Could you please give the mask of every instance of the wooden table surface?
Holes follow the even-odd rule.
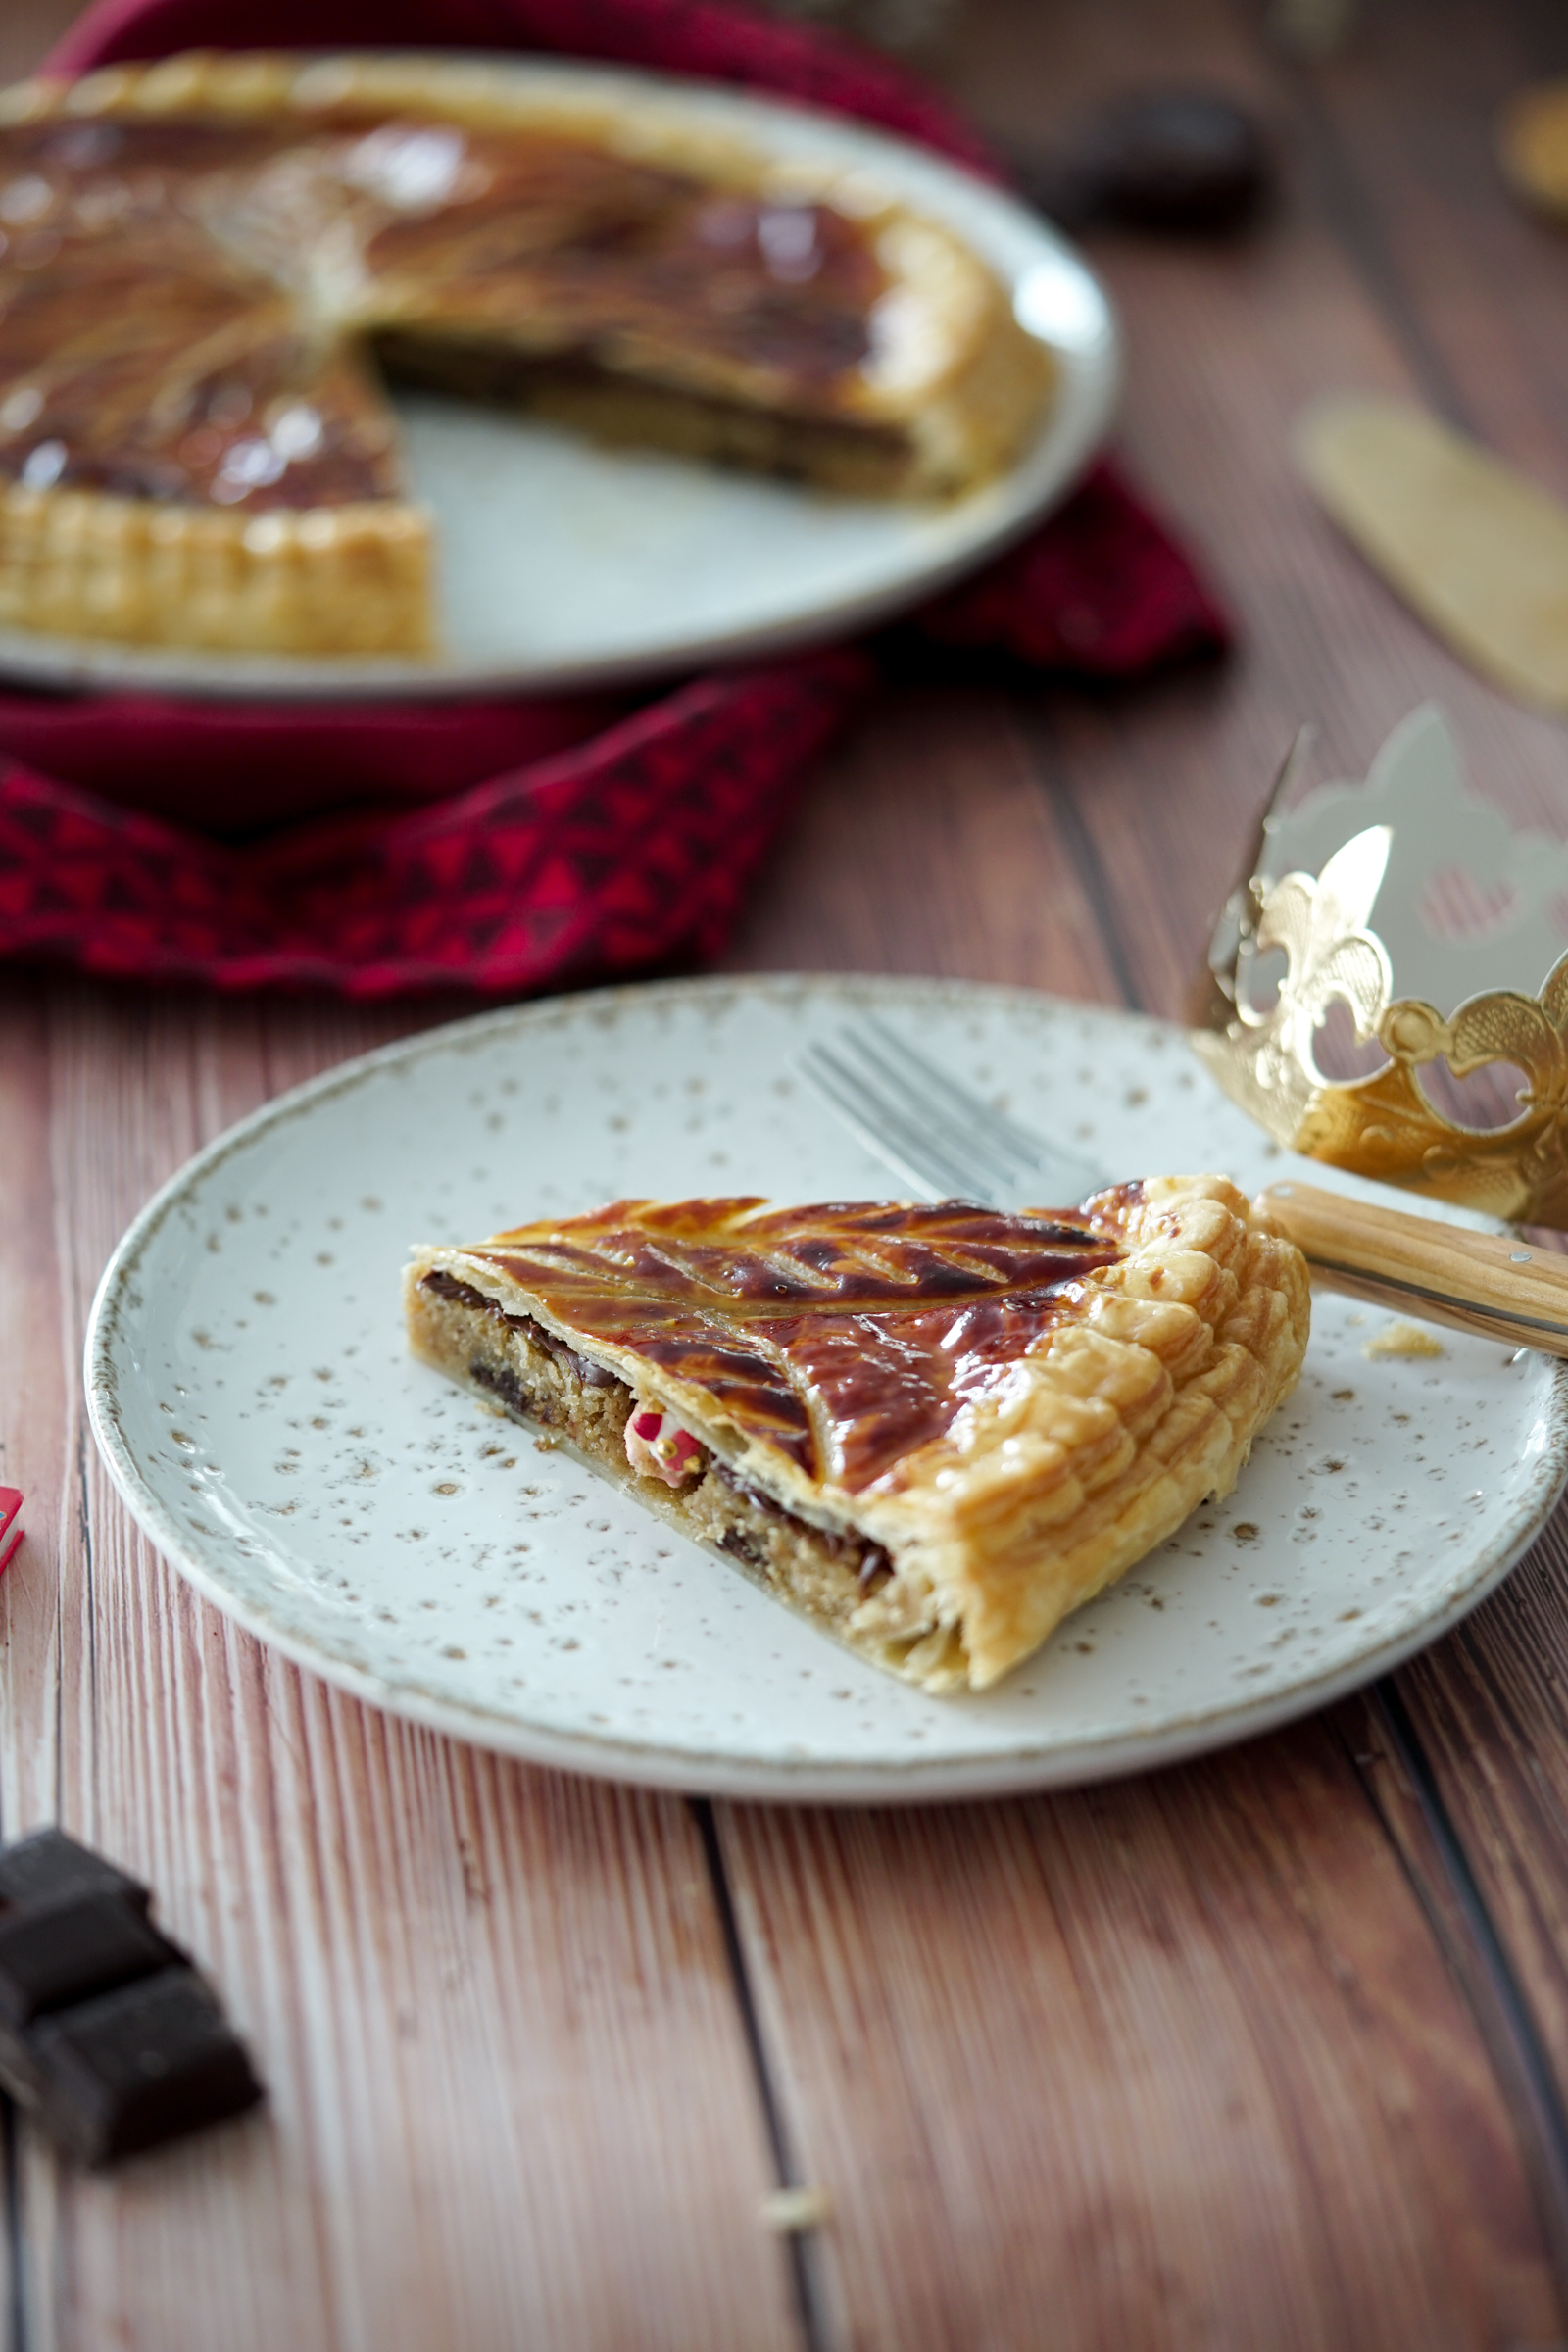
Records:
[[[122,1226],[187,1153],[271,1093],[443,1010],[147,992],[4,970],[0,995],[0,1476],[27,1490],[29,1541],[0,1590],[0,1829],[60,1819],[155,1883],[166,1922],[212,1969],[271,2087],[260,2116],[103,2180],[63,2173],[28,2130],[4,2125],[0,2305],[10,2352],[493,2352],[669,2347],[669,2352],[1143,2352],[1547,2351],[1568,2328],[1568,1520],[1461,1630],[1359,1700],[1198,1765],[1068,1795],[911,1812],[788,1811],[627,1791],[506,1762],[365,1708],[261,1647],[189,1592],[130,1525],[87,1438],[77,1363],[91,1290]],[[1231,247],[1095,240],[1129,331],[1125,454],[1208,558],[1240,619],[1236,658],[1125,692],[906,682],[819,770],[750,908],[728,964],[956,973],[1173,1013],[1268,777],[1299,720],[1320,726],[1325,772],[1359,773],[1390,724],[1428,694],[1453,713],[1472,773],[1518,811],[1568,832],[1568,739],[1472,679],[1395,604],[1315,514],[1284,456],[1288,421],[1313,392],[1345,384],[1414,392],[1568,494],[1568,242],[1519,216],[1497,183],[1489,122],[1507,91],[1568,66],[1568,21],[1542,0],[1368,0],[1358,39],[1330,64],[1292,63],[1264,43],[1261,0],[964,0],[943,78],[995,130],[1025,146],[1129,77],[1217,80],[1254,99],[1277,134],[1286,193],[1267,228]],[[0,74],[25,70],[72,12],[61,0],[10,0],[0,16]],[[794,2241],[764,2231],[758,2209],[778,2182],[822,2183],[832,2218]]]

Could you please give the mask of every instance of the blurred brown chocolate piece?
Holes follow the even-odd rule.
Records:
[[[1220,92],[1173,89],[1127,96],[1111,103],[1069,134],[1053,156],[1018,164],[1023,190],[1042,210],[1068,228],[1115,224],[1171,234],[1220,234],[1239,228],[1256,216],[1273,182],[1268,146],[1256,119],[1235,99]]]

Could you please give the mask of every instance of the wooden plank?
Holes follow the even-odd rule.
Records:
[[[1560,2096],[1568,2101],[1568,1615],[1562,1592],[1568,1570],[1568,1519],[1560,1513],[1506,1586],[1446,1642],[1401,1671],[1397,1682],[1436,1776],[1439,1792],[1506,1947],[1556,2076]]]
[[[1495,106],[1526,78],[1568,68],[1560,19],[1545,30],[1531,10],[1393,5],[1368,14],[1364,39],[1329,71],[1299,76],[1295,102],[1318,185],[1332,198],[1346,252],[1400,347],[1412,387],[1563,495],[1568,492],[1568,454],[1560,424],[1568,368],[1568,254],[1559,233],[1524,215],[1507,194],[1492,155]],[[1568,2105],[1568,2000],[1560,1936],[1568,1912],[1568,1736],[1561,1678],[1568,1638],[1561,1573],[1568,1558],[1568,1524],[1561,1515],[1508,1585],[1465,1628],[1396,1678],[1419,1750],[1434,1775],[1433,1792],[1502,1944],[1503,1984],[1551,2072],[1545,2082],[1516,2085],[1515,2101],[1539,2103],[1538,2136],[1563,2135]],[[1561,729],[1463,681],[1463,720],[1474,782],[1522,819],[1568,833]],[[1418,1836],[1409,1789],[1387,1805],[1415,1878],[1439,1901],[1443,1873]],[[1367,1738],[1383,1785],[1401,1781],[1380,1735]],[[1443,698],[1456,705],[1457,666],[1431,647],[1428,659],[1453,671]]]
[[[1242,840],[1248,809],[1224,752],[1247,728],[1265,771],[1258,716],[1272,707],[1281,742],[1295,717],[1327,717],[1328,751],[1354,773],[1388,722],[1421,693],[1437,691],[1457,718],[1475,784],[1531,821],[1565,831],[1561,729],[1482,687],[1406,614],[1307,508],[1281,456],[1291,416],[1312,389],[1347,381],[1440,392],[1445,372],[1458,404],[1502,451],[1562,488],[1561,389],[1568,354],[1560,293],[1567,261],[1561,241],[1510,206],[1490,161],[1492,107],[1523,74],[1554,62],[1531,47],[1528,12],[1385,8],[1368,14],[1363,40],[1340,63],[1315,74],[1272,79],[1279,120],[1307,117],[1311,139],[1296,148],[1287,222],[1253,244],[1207,259],[1105,239],[1100,249],[1152,363],[1134,380],[1130,424],[1152,479],[1172,487],[1222,558],[1248,634],[1227,677],[1171,688],[1152,710],[1052,697],[1039,725],[1056,776],[1065,769],[1102,863],[1123,892],[1120,927],[1144,1001],[1174,1009],[1215,897],[1228,877],[1211,845]],[[1544,1836],[1537,1792],[1544,1774],[1559,1779],[1563,1741],[1547,1629],[1556,1594],[1548,1546],[1460,1638],[1441,1645],[1399,1682],[1473,1867],[1490,1898],[1563,2082],[1568,2052],[1549,1936],[1529,1932],[1531,1918],[1558,1919],[1568,1898],[1561,1838]]]
[[[1504,183],[1495,155],[1495,123],[1502,102],[1528,83],[1568,72],[1568,48],[1559,18],[1551,38],[1527,6],[1478,10],[1464,0],[1396,1],[1368,17],[1364,35],[1329,71],[1294,76],[1295,107],[1319,178],[1334,188],[1340,232],[1371,294],[1396,327],[1431,404],[1556,490],[1568,496],[1568,453],[1559,424],[1568,381],[1568,327],[1562,301],[1568,259],[1559,227],[1526,212]]]
[[[50,1075],[46,983],[14,977],[0,1000],[0,1199],[7,1204],[0,1228],[0,1482],[20,1487],[25,1494],[25,1540],[0,1585],[0,1678],[8,1736],[0,1749],[0,1834],[14,1835],[19,1824],[52,1808],[55,1738],[52,1699],[56,1677],[58,1591],[53,1565],[70,1525],[81,1512],[81,1463],[71,1443],[67,1400],[76,1382],[68,1362],[55,1241],[49,1139]]]
[[[774,2175],[700,1840],[683,1806],[521,1769],[374,1715],[270,1656],[192,1596],[133,1531],[85,1444],[76,1380],[82,1315],[101,1261],[129,1212],[206,1137],[283,1086],[419,1021],[418,1007],[371,1015],[315,1002],[262,1007],[15,979],[0,1003],[0,1329],[29,1337],[0,1359],[0,1412],[8,1468],[28,1485],[31,1543],[0,1594],[5,1638],[0,1784],[8,1832],[56,1812],[154,1881],[164,1921],[212,1968],[270,2082],[267,2115],[100,2182],[64,2176],[28,2134],[15,2227],[26,2263],[21,2318],[29,2345],[297,2346],[564,2344],[785,2345],[797,2335],[786,2262],[756,2215]],[[0,24],[0,75],[24,71],[70,13],[35,3]]]
[[[745,1941],[801,2162],[837,2200],[821,2252],[828,2308],[850,2341],[1077,2342],[1501,2343],[1561,2332],[1520,2145],[1534,2153],[1531,2116],[1501,2097],[1465,1998],[1493,1988],[1445,1970],[1409,1883],[1367,1817],[1345,1758],[1325,1735],[1301,1733],[1131,1791],[893,1821],[721,1814]],[[1283,457],[1290,419],[1312,393],[1339,380],[1416,387],[1410,358],[1295,162],[1286,218],[1257,241],[1209,250],[1102,237],[1094,245],[1130,320],[1134,367],[1123,439],[1147,478],[1210,555],[1244,626],[1233,662],[1115,697],[1050,688],[1010,698],[1051,829],[1051,897],[1030,936],[1007,922],[1033,844],[1021,805],[996,823],[999,766],[932,726],[940,693],[872,715],[854,760],[858,803],[825,778],[804,819],[799,892],[760,907],[744,939],[749,956],[827,960],[844,897],[877,907],[857,931],[857,961],[902,969],[910,929],[939,968],[1126,996],[1174,1012],[1278,758],[1302,718],[1324,726],[1328,772],[1361,772],[1386,728],[1426,693],[1442,692],[1482,773],[1504,772],[1532,809],[1546,805],[1561,757],[1557,731],[1492,696],[1412,621],[1318,517]],[[974,0],[949,83],[1018,140],[1130,77],[1128,58],[1159,56],[1163,76],[1222,77],[1286,112],[1277,67],[1239,45],[1230,12],[1187,7],[1020,9]],[[966,814],[939,890],[879,892],[864,876],[905,875],[928,834],[931,798]],[[1109,915],[1104,953],[1077,961],[1053,919],[1065,905],[1092,937],[1095,907]],[[968,729],[1008,735],[1006,712],[976,697],[963,706]],[[1459,2146],[1481,2154],[1481,2174],[1446,2170]]]
[[[1477,1835],[1474,1804],[1460,1826],[1444,1796],[1444,1743],[1432,1738],[1434,1709],[1428,1704],[1411,1711],[1409,1678],[1402,1685],[1390,1678],[1333,1709],[1331,1718],[1374,1803],[1478,2026],[1509,2108],[1557,2278],[1568,2278],[1568,2126],[1552,2041],[1542,2033],[1538,2004],[1524,1992],[1518,1957],[1522,1945],[1504,1903],[1489,1897],[1474,1858],[1486,1845]],[[1451,1691],[1456,1680],[1451,1658],[1438,1675],[1440,1693]]]
[[[1112,12],[1079,0],[1048,12],[1017,12],[1004,0],[972,0],[951,84],[1011,143],[1043,142],[1086,106],[1137,78],[1129,59],[1158,57],[1161,78],[1213,80],[1250,95],[1271,122],[1286,182],[1279,213],[1251,236],[1219,245],[1098,233],[1088,243],[1128,321],[1131,364],[1118,445],[1204,556],[1239,617],[1238,649],[1228,663],[1117,696],[1051,688],[1017,697],[1034,729],[1042,791],[1070,794],[1109,894],[1123,956],[1147,1009],[1179,1013],[1194,964],[1286,747],[1303,721],[1320,730],[1319,775],[1361,775],[1386,731],[1418,701],[1436,696],[1451,712],[1475,784],[1530,818],[1563,827],[1561,729],[1484,686],[1405,611],[1320,515],[1287,456],[1290,423],[1312,396],[1348,384],[1422,395],[1419,359],[1342,235],[1334,159],[1301,128],[1297,76],[1240,39],[1230,8],[1129,0]],[[1418,11],[1404,11],[1405,46],[1391,52],[1388,10],[1372,11],[1355,60],[1316,79],[1364,74],[1363,149],[1396,159],[1419,133],[1427,152],[1476,145],[1497,76],[1475,92],[1470,119],[1428,123],[1414,52],[1443,50],[1445,83],[1464,93],[1472,11],[1458,10],[1440,36]],[[1477,321],[1452,291],[1483,277],[1516,321],[1508,356],[1549,306],[1545,287],[1520,268],[1544,236],[1497,193],[1492,195],[1486,243],[1471,244],[1467,204],[1455,202],[1409,256],[1412,281],[1424,270],[1432,309],[1459,313],[1455,334]],[[1472,372],[1514,379],[1494,333],[1476,332]],[[1407,172],[1364,207],[1378,227],[1396,215]]]
[[[81,1440],[75,1374],[83,1316],[101,1261],[132,1208],[191,1149],[273,1085],[389,1025],[347,1011],[218,1004],[64,984],[5,995],[4,1143],[3,1303],[43,1343],[6,1360],[5,1423],[42,1504],[24,1573],[7,1583],[3,1755],[11,1829],[54,1810],[155,1884],[165,1923],[211,1967],[271,2087],[266,2115],[96,2182],[62,2174],[29,2134],[21,2185],[29,2340],[89,2352],[109,2340],[204,2347],[550,2343],[785,2346],[796,2339],[787,2265],[757,2220],[773,2169],[701,1839],[683,1805],[514,1766],[362,1708],[270,1654],[195,1597],[135,1532]],[[87,1518],[60,1509],[56,1489],[80,1460]],[[59,1251],[50,1250],[49,1174],[57,1184]]]
[[[53,1742],[55,1587],[53,1569],[63,1522],[74,1499],[65,1445],[65,1391],[60,1341],[59,1285],[53,1245],[48,1155],[48,1066],[45,990],[37,981],[23,981],[0,995],[0,1200],[6,1204],[0,1230],[26,1236],[25,1250],[0,1248],[0,1483],[23,1489],[26,1537],[0,1583],[0,1716],[17,1734],[0,1741],[0,1837],[13,1834],[19,1819],[18,1787],[47,1775]],[[0,2327],[8,2342],[16,2336],[17,2142],[12,2117],[0,2116]]]
[[[750,2217],[768,2164],[697,1843],[679,1808],[520,1772],[370,1715],[270,1658],[188,1596],[136,1540],[90,1471],[94,1556],[66,1543],[61,1630],[15,1643],[4,1788],[53,1790],[53,1657],[63,1670],[58,1779],[73,1816],[160,1879],[172,1924],[212,1960],[279,2087],[274,2119],[109,2185],[60,2184],[35,2155],[24,2185],[35,2341],[342,2342],[770,2342],[791,2332],[781,2268]],[[1517,2150],[1484,2050],[1343,1753],[1306,1731],[1192,1772],[1080,1798],[893,1819],[724,1813],[721,1834],[790,2137],[840,2201],[820,2253],[830,2333],[843,2342],[990,2344],[1057,2343],[1543,2344],[1562,2332]],[[1315,519],[1279,468],[1279,430],[1326,356],[1406,383],[1406,359],[1330,233],[1310,226],[1271,247],[1205,259],[1104,247],[1137,334],[1131,444],[1170,502],[1212,542],[1252,627],[1235,669],[1114,699],[931,689],[883,710],[815,789],[737,947],[736,959],[967,971],[1173,1006],[1238,834],[1305,698],[1320,698],[1348,766],[1431,674],[1432,650]],[[61,1180],[62,1380],[90,1279],[125,1214],[195,1140],[369,1033],[360,1017],[304,1004],[264,1009],[60,988],[43,995],[49,1158]],[[1217,11],[1008,9],[972,0],[964,43],[1020,119],[1144,43],[1269,79]],[[68,1464],[58,1408],[37,1406],[38,1450]],[[1114,952],[1097,928],[1104,905],[1122,908]]]
[[[986,978],[1100,1000],[1118,994],[1115,971],[1053,808],[1037,789],[1030,753],[1006,699],[995,688],[910,687],[888,698],[809,782],[765,887],[758,893],[721,963],[728,969],[864,969]]]
[[[0,1741],[0,1837],[15,1833],[19,1787],[49,1779],[50,1710],[55,1596],[51,1566],[64,1517],[76,1500],[67,1451],[48,1161],[37,1146],[47,1133],[47,983],[10,974],[0,1004],[0,1194],[7,1230],[26,1234],[25,1250],[0,1250],[0,1483],[22,1485],[27,1496],[27,1540],[0,1585],[0,1705],[16,1736]],[[27,2322],[19,2259],[23,2190],[14,2119],[8,2110],[0,2118],[0,2327],[11,2352],[20,2352]],[[57,0],[14,0],[0,16],[0,86],[27,72],[76,10]]]
[[[1563,2328],[1510,2124],[1476,2029],[1341,1749],[1311,1725],[1198,1767],[1057,1799],[894,1814],[805,1814],[719,1808],[742,1934],[802,2170],[833,2199],[818,2259],[837,2340],[869,2345],[1205,2346],[1224,2342],[1315,2352],[1550,2343]]]

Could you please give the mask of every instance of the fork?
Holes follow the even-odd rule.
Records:
[[[1108,1182],[1104,1172],[1059,1148],[952,1076],[876,1015],[842,1025],[832,1045],[814,1041],[798,1055],[798,1067],[861,1143],[926,1200],[959,1199],[986,1205],[1077,1204]],[[1307,1258],[1317,1283],[1345,1295],[1510,1344],[1568,1357],[1568,1262],[1517,1236],[1496,1236],[1372,1205],[1344,1195],[1293,1181],[1267,1187],[1260,1202]]]

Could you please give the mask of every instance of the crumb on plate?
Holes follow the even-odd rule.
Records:
[[[1383,1357],[1425,1358],[1441,1357],[1446,1352],[1443,1341],[1430,1329],[1403,1319],[1396,1319],[1362,1345],[1362,1352],[1369,1359]]]

